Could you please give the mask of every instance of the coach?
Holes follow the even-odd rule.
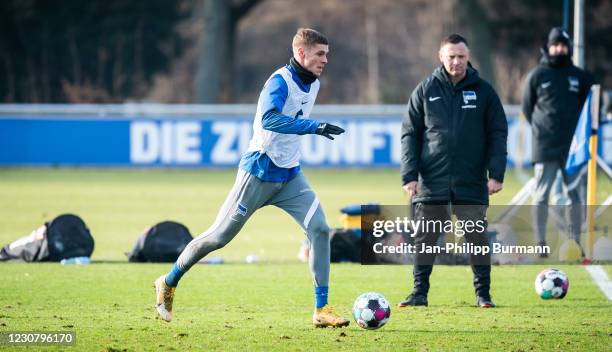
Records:
[[[457,34],[451,34],[440,43],[439,58],[442,65],[435,69],[433,74],[419,84],[413,92],[408,103],[408,110],[402,125],[402,150],[401,173],[403,189],[412,200],[413,217],[418,219],[441,220],[450,219],[452,212],[461,220],[486,221],[486,211],[489,201],[489,195],[501,191],[506,164],[507,122],[500,99],[490,84],[483,80],[469,62],[470,53],[466,39]],[[426,305],[434,255],[419,253],[418,248],[423,245],[432,246],[436,244],[440,233],[423,231],[416,234],[415,241],[417,252],[413,269],[414,281],[413,291],[399,307]],[[490,294],[490,254],[478,257],[472,254],[471,261],[478,307],[494,307]],[[465,240],[477,246],[489,246],[485,231],[472,231],[465,234]]]
[[[591,74],[573,65],[571,60],[572,46],[569,34],[561,28],[552,28],[549,34],[546,48],[542,49],[542,57],[539,65],[530,72],[526,79],[523,93],[522,112],[531,126],[533,151],[532,159],[536,183],[533,195],[533,226],[539,245],[546,245],[546,229],[549,195],[559,169],[563,174],[563,180],[570,202],[568,209],[569,217],[569,235],[579,243],[582,218],[580,192],[579,188],[580,174],[572,175],[567,174],[563,167],[569,151],[573,135],[583,106],[594,80]]]

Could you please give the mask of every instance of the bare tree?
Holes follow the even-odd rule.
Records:
[[[496,76],[492,53],[494,48],[492,34],[491,25],[486,13],[480,1],[476,0],[462,0],[455,3],[455,12],[460,21],[460,25],[467,29],[472,53],[475,60],[478,65],[477,68],[480,72],[481,77],[487,80],[494,86],[496,86]]]
[[[379,52],[377,36],[377,24],[375,4],[374,2],[365,0],[365,17],[366,39],[367,64],[368,70],[367,99],[368,103],[376,104],[380,103],[379,74]]]
[[[195,103],[230,103],[233,99],[233,87],[235,79],[235,56],[236,28],[239,22],[260,0],[206,0],[203,7],[205,22],[204,32],[201,37],[200,50],[195,81]]]

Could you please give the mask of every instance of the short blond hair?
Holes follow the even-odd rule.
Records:
[[[293,38],[292,45],[293,49],[300,47],[311,47],[317,44],[321,44],[328,45],[328,40],[326,36],[319,32],[313,29],[309,28],[299,28]]]

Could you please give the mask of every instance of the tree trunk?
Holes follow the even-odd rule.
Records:
[[[476,63],[475,67],[479,72],[480,76],[489,82],[492,86],[496,87],[496,81],[495,68],[493,62],[493,39],[491,33],[490,24],[484,9],[478,0],[462,0],[456,2],[456,11],[462,26],[466,28],[468,32],[467,39],[469,44],[473,59]]]
[[[379,76],[379,59],[378,52],[379,52],[377,36],[376,9],[374,8],[375,4],[371,1],[366,1],[365,8],[366,49],[367,55],[368,78],[367,91],[367,102],[371,104],[380,104]]]
[[[260,0],[231,1],[227,0],[206,0],[203,7],[205,26],[200,45],[200,50],[195,81],[195,103],[232,103],[235,78],[235,45],[236,28],[240,19],[248,13]]]
[[[227,63],[224,57],[230,49],[228,48],[230,43],[231,8],[229,2],[222,0],[205,0],[205,4],[203,8],[205,23],[205,29],[201,40],[199,57],[195,85],[195,99],[197,103],[216,103],[220,101],[222,86],[222,76],[227,74]]]

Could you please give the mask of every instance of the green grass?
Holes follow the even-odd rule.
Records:
[[[88,225],[96,241],[93,260],[126,260],[124,252],[128,252],[136,239],[147,227],[164,220],[173,220],[185,224],[194,236],[206,230],[213,221],[235,178],[235,170],[184,170],[50,169],[0,169],[0,244],[8,243],[27,234],[43,223],[62,213],[70,212],[80,215]],[[340,227],[339,208],[353,203],[378,202],[382,204],[405,204],[406,200],[401,193],[398,170],[307,170],[306,175],[319,197],[332,227]],[[267,206],[252,217],[235,240],[215,254],[231,261],[243,261],[248,254],[255,254],[263,261],[295,261],[298,246],[305,236],[297,225],[283,210]],[[490,197],[492,204],[507,204],[523,184],[513,174],[508,173],[502,193]],[[602,201],[612,192],[612,183],[603,177],[598,186],[598,199]]]
[[[107,260],[125,260],[123,253],[130,250],[136,238],[149,226],[161,221],[170,219],[185,224],[194,236],[206,230],[213,221],[219,208],[233,184],[236,170],[120,170],[86,169],[2,169],[0,173],[0,214],[7,214],[0,221],[0,243],[6,243],[25,235],[46,221],[61,213],[72,212],[80,215],[87,223],[96,241],[96,247],[93,258]],[[317,171],[306,174],[318,194],[332,226],[340,226],[339,209],[347,204],[374,201],[390,204],[400,204],[404,202],[399,184],[399,177],[396,171],[382,170],[365,173],[350,171]],[[252,217],[235,240],[229,246],[214,254],[229,260],[243,260],[248,254],[256,254],[263,260],[285,261],[296,259],[297,248],[304,236],[298,225],[282,210],[267,206]]]
[[[175,304],[175,320],[169,324],[156,319],[152,306],[153,294],[151,280],[166,269],[166,265],[93,264],[85,267],[64,267],[53,264],[5,264],[0,267],[5,288],[0,296],[0,331],[18,330],[77,331],[77,349],[97,351],[105,348],[121,350],[252,350],[459,350],[578,350],[601,351],[609,350],[612,331],[611,306],[590,280],[585,270],[579,266],[561,267],[571,278],[570,294],[562,301],[542,301],[533,293],[533,278],[543,268],[534,266],[493,268],[493,294],[500,308],[488,310],[474,308],[471,273],[467,267],[435,267],[428,308],[393,309],[389,324],[378,331],[364,331],[353,324],[343,330],[315,329],[311,326],[312,289],[306,264],[282,264],[197,266],[186,275],[178,289]],[[348,315],[353,301],[359,293],[374,290],[381,292],[394,304],[403,298],[409,289],[409,266],[366,266],[342,264],[332,267],[331,300],[340,312]]]
[[[297,262],[296,254],[304,235],[290,217],[278,209],[268,207],[257,213],[233,242],[213,255],[225,258],[230,264],[214,266],[198,265],[185,276],[178,291],[175,306],[175,320],[170,325],[154,318],[152,280],[169,269],[169,265],[125,263],[124,255],[147,226],[168,219],[185,223],[195,236],[210,225],[234,180],[235,170],[0,169],[0,246],[27,234],[45,221],[67,211],[79,214],[88,224],[96,241],[94,261],[114,261],[80,267],[45,264],[0,264],[0,331],[31,330],[76,330],[78,343],[71,350],[250,350],[495,350],[609,350],[612,340],[612,307],[581,266],[563,266],[571,281],[569,296],[559,301],[542,301],[534,294],[533,281],[542,266],[514,266],[494,267],[492,293],[499,309],[481,310],[472,307],[474,298],[469,267],[436,267],[431,281],[430,307],[423,309],[394,309],[389,324],[379,331],[363,331],[354,324],[342,330],[311,328],[312,286],[308,266]],[[358,171],[354,170],[306,171],[306,175],[321,200],[332,228],[340,225],[338,209],[348,204],[376,201],[385,204],[404,204],[397,170]],[[366,266],[344,264],[332,266],[331,303],[347,316],[353,301],[360,293],[373,290],[383,293],[394,304],[405,297],[411,285],[411,266]],[[491,198],[494,204],[506,204],[522,184],[513,174],[508,174],[503,192]],[[599,183],[598,200],[603,200],[612,190],[609,179]],[[247,254],[257,254],[261,261],[253,265],[242,264]],[[55,350],[47,347],[17,347],[13,350]]]

